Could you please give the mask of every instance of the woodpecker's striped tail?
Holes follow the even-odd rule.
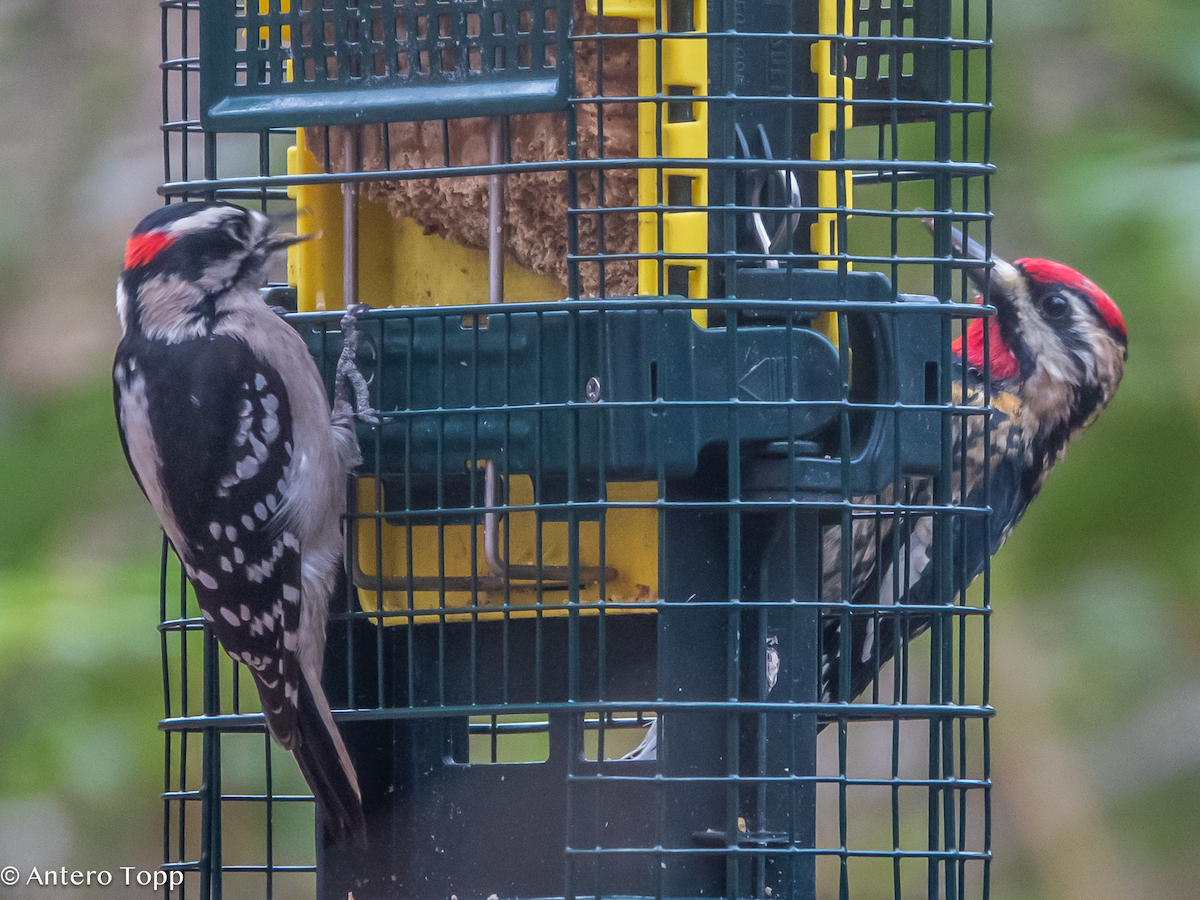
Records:
[[[299,703],[296,714],[296,739],[292,749],[301,771],[313,792],[327,828],[336,841],[350,834],[362,845],[366,840],[366,826],[355,769],[332,717],[328,702],[319,683],[312,687],[307,671],[300,680]]]

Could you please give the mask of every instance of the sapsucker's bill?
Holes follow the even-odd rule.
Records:
[[[929,626],[932,612],[899,607],[950,604],[983,570],[988,559],[1000,548],[1072,440],[1109,404],[1120,382],[1127,357],[1127,339],[1123,316],[1111,299],[1091,281],[1066,265],[1039,259],[1021,259],[1012,264],[993,256],[990,272],[984,265],[966,270],[981,299],[996,308],[993,317],[973,319],[953,346],[952,405],[982,407],[986,395],[991,413],[951,414],[954,466],[946,474],[953,506],[991,510],[990,515],[949,512],[944,528],[935,528],[935,516],[914,510],[855,513],[848,559],[843,556],[843,525],[826,529],[823,556],[820,698],[826,702],[849,702],[874,685],[869,701],[878,699],[880,667]],[[928,509],[935,502],[934,478],[913,476],[877,495],[855,499],[876,508],[893,504]],[[956,254],[983,262],[987,257],[982,247],[953,230]],[[939,590],[935,557],[949,563],[951,594]]]

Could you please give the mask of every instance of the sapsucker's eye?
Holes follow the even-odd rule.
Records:
[[[1048,319],[1060,319],[1066,316],[1070,310],[1070,304],[1065,296],[1057,294],[1050,294],[1043,298],[1041,302],[1041,310],[1044,317]]]

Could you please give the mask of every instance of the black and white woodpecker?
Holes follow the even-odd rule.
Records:
[[[953,346],[953,405],[981,405],[986,386],[992,412],[952,416],[953,461],[951,496],[958,505],[992,508],[990,516],[952,515],[945,556],[950,561],[954,594],[966,589],[1000,548],[1068,446],[1114,397],[1127,361],[1127,337],[1123,316],[1112,300],[1092,281],[1065,265],[1040,259],[1021,259],[1011,264],[993,255],[991,271],[982,265],[966,269],[980,300],[995,307],[995,316],[973,319]],[[903,611],[902,605],[928,606],[947,602],[936,593],[933,516],[908,514],[856,517],[851,524],[850,587],[843,588],[843,527],[829,527],[824,538],[822,600],[827,605],[821,637],[821,699],[827,703],[850,702],[879,680],[879,669],[908,641],[930,627],[930,611]],[[868,502],[928,506],[935,502],[932,478],[912,478]],[[952,230],[956,256],[986,262],[985,248]]]
[[[346,476],[360,458],[351,409],[346,399],[336,399],[332,410],[320,376],[302,338],[262,300],[266,264],[272,255],[303,238],[277,232],[265,215],[225,203],[187,202],[165,206],[143,219],[129,239],[117,291],[117,309],[123,331],[114,364],[114,399],[122,444],[131,469],[157,515],[193,587],[202,616],[226,652],[251,672],[271,734],[294,755],[334,836],[366,833],[357,778],[321,686],[326,619],[343,553],[342,517],[346,507]]]

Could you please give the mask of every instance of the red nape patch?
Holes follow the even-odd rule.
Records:
[[[1008,380],[1017,377],[1019,373],[1019,364],[1001,336],[998,322],[993,318],[988,320],[988,348],[990,355],[990,380]],[[966,352],[964,357],[963,348],[964,341],[961,336],[952,343],[952,351],[982,373],[984,369],[984,319],[975,319],[968,325],[966,335]]]
[[[1125,336],[1126,330],[1123,316],[1116,304],[1092,281],[1077,271],[1063,264],[1043,259],[1021,259],[1016,262],[1031,278],[1043,284],[1061,284],[1087,295],[1098,312],[1111,330]]]
[[[127,242],[124,264],[124,269],[129,270],[145,264],[155,257],[158,253],[175,242],[175,238],[171,235],[161,231],[152,231],[134,235]]]

